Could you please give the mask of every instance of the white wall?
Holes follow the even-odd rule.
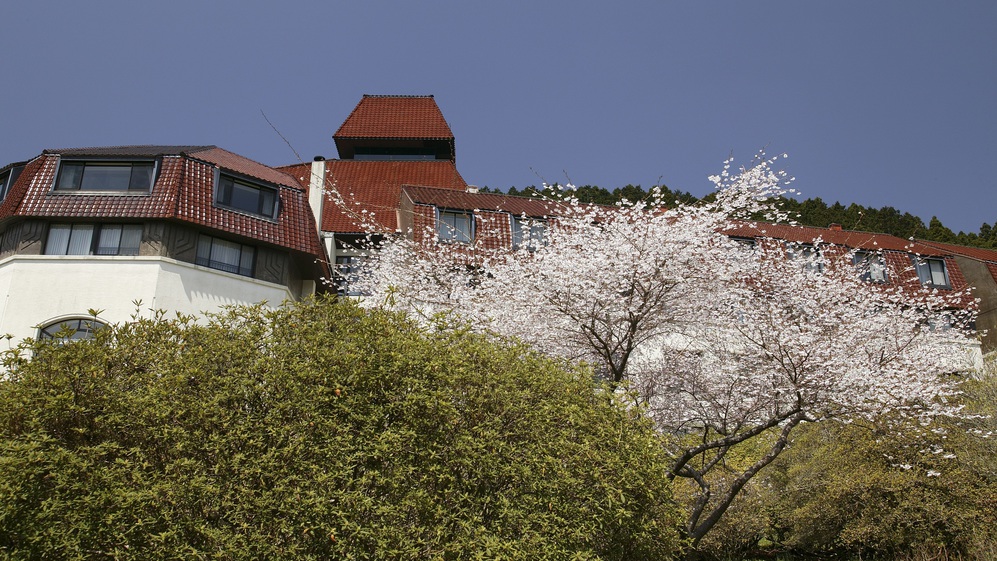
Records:
[[[141,300],[141,315],[148,317],[152,308],[194,314],[216,311],[226,305],[259,303],[264,300],[274,306],[293,298],[291,292],[284,286],[161,257],[34,256],[16,255],[0,260],[0,334],[14,335],[14,342],[37,336],[37,327],[57,319],[89,316],[88,309],[101,310],[98,319],[108,324],[129,321],[136,312],[134,301]]]

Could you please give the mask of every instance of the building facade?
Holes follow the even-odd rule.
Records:
[[[314,293],[329,270],[304,189],[289,175],[213,146],[125,146],[48,150],[33,159],[0,168],[3,199],[0,203],[0,282],[0,332],[17,339],[63,335],[80,338],[104,324],[126,321],[135,314],[157,309],[192,314],[216,311],[227,305],[267,302],[275,305]]]
[[[233,304],[277,303],[328,290],[350,295],[349,277],[362,260],[367,242],[389,234],[490,248],[530,248],[546,243],[545,231],[556,225],[557,205],[531,198],[479,192],[457,172],[454,135],[432,96],[364,96],[333,135],[338,156],[272,168],[214,146],[128,146],[47,150],[33,159],[0,167],[0,332],[16,339],[62,335],[82,337],[102,324],[121,322],[153,308],[199,315]],[[997,351],[997,251],[902,239],[884,234],[757,223],[734,226],[725,234],[751,243],[786,244],[788,257],[821,255],[821,263],[853,267],[869,282],[931,287],[954,292],[973,287],[959,308],[970,309],[977,298],[983,352]]]

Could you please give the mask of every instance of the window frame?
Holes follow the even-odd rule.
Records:
[[[363,267],[366,256],[362,255],[336,255],[335,260],[333,274],[337,295],[342,296],[362,296],[363,292],[355,288],[359,279],[359,274]]]
[[[868,282],[879,284],[885,284],[890,282],[890,275],[886,265],[885,257],[881,251],[861,250],[855,250],[852,256],[852,262],[859,273],[861,280]],[[880,268],[879,273],[882,278],[875,278],[873,263]]]
[[[280,187],[265,182],[216,168],[214,177],[213,206],[246,215],[271,221],[276,221],[281,209]],[[252,189],[258,192],[255,209],[239,206],[233,203],[233,198],[237,187]],[[273,201],[270,205],[266,205],[264,193],[271,193]]]
[[[132,223],[94,223],[86,222],[64,223],[57,222],[49,224],[46,233],[45,245],[43,249],[43,255],[68,256],[99,256],[103,257],[116,256],[140,256],[142,241],[144,237],[144,225]],[[53,229],[67,226],[70,230],[64,247],[57,252],[53,252]],[[73,247],[74,233],[83,231],[89,227],[89,239],[86,243],[87,252],[70,252]],[[111,245],[102,245],[102,242],[109,241],[104,239],[105,232],[110,232],[115,228],[121,228],[113,252],[106,251]],[[132,231],[138,230],[138,244],[133,246],[125,246],[126,252],[122,252],[122,240],[126,239],[125,235],[126,229]]]
[[[88,158],[84,157],[60,159],[51,191],[51,193],[60,194],[142,195],[151,194],[157,180],[161,161],[157,158],[114,159]],[[84,184],[86,173],[88,167],[93,168],[130,168],[128,187],[123,189],[115,188],[84,188]],[[135,169],[139,166],[151,166],[149,173],[148,186],[141,188],[132,188],[132,183],[135,179]],[[83,166],[78,179],[74,181],[72,187],[63,186],[66,172],[72,166]]]
[[[106,328],[109,325],[92,316],[71,316],[52,321],[44,325],[39,325],[36,339],[41,340],[50,340],[58,342],[60,344],[71,342],[91,339],[96,331]],[[57,336],[65,327],[69,328],[73,328],[73,323],[76,323],[75,330],[71,336],[67,337],[61,337]]]
[[[436,211],[437,237],[440,243],[456,243],[471,244],[475,237],[475,219],[473,211],[462,209],[441,208],[437,207]],[[466,233],[458,229],[456,223],[452,226],[445,224],[444,218],[449,216],[463,216],[467,218],[468,227]]]
[[[522,215],[518,215],[510,214],[511,220],[510,224],[512,237],[512,249],[517,250],[522,247],[529,251],[535,251],[540,247],[545,247],[549,243],[547,239],[546,232],[548,225],[548,221],[544,219]],[[525,239],[524,244],[524,226],[528,226],[529,235]],[[539,227],[539,236],[535,235],[535,230]]]
[[[247,277],[254,278],[257,255],[257,246],[234,241],[202,233],[198,237],[194,264],[212,269]],[[239,249],[238,265],[224,261],[212,259],[216,244],[221,248],[228,244],[229,249]],[[207,243],[208,252],[206,256],[202,256],[202,250]],[[248,252],[248,266],[246,256]]]
[[[799,260],[804,261],[803,267],[806,271],[818,274],[823,274],[824,266],[822,251],[819,245],[814,244],[790,242],[786,244],[788,257],[792,260]]]
[[[8,169],[0,173],[0,203],[4,200],[12,187],[25,167],[24,165],[13,165]]]
[[[938,257],[914,255],[911,256],[918,279],[922,285],[935,288],[946,289],[951,289],[951,279],[948,270],[948,266],[944,257]],[[944,284],[935,282],[935,271],[931,270],[931,263],[937,263],[941,265],[941,274],[944,280]]]

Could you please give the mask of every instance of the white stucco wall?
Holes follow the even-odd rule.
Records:
[[[275,306],[294,297],[284,286],[161,257],[118,257],[34,256],[15,255],[0,261],[0,335],[12,334],[15,341],[37,336],[37,326],[68,317],[88,317],[88,309],[102,310],[97,318],[107,323],[116,323],[130,320],[137,309],[133,301],[141,300],[141,314],[148,317],[151,308],[194,314],[216,311],[226,305],[259,303],[265,301]]]

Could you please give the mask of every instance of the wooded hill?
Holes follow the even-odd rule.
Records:
[[[819,197],[806,199],[801,202],[791,198],[783,198],[782,205],[798,224],[816,227],[827,227],[831,224],[839,224],[845,229],[891,234],[903,238],[914,238],[968,246],[997,249],[997,219],[994,225],[983,223],[978,232],[954,232],[934,216],[926,226],[921,218],[889,206],[877,209],[853,203],[847,206],[837,202],[829,205]],[[634,201],[643,200],[649,196],[647,191],[639,186],[629,185],[610,191],[601,187],[586,185],[577,188],[574,194],[581,202],[601,204],[614,204],[623,199]],[[557,186],[543,190],[530,186],[520,190],[514,187],[508,190],[508,195],[533,196],[560,196]],[[700,199],[687,192],[672,190],[665,186],[659,186],[666,201],[694,202]],[[481,192],[500,192],[486,187]]]

